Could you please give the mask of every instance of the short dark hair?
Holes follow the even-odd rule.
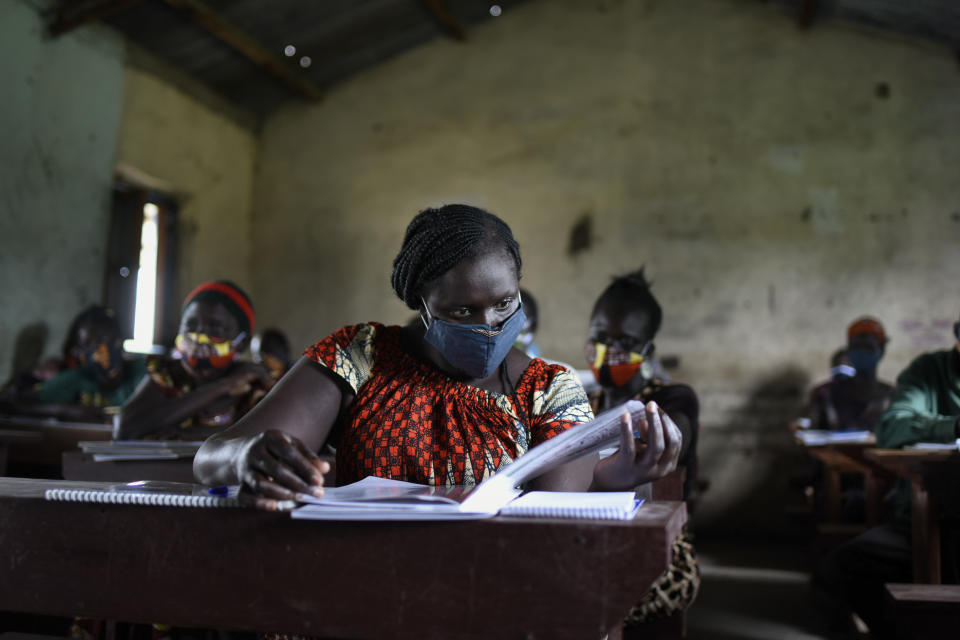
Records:
[[[267,328],[261,333],[259,350],[261,354],[266,353],[274,356],[288,363],[290,350],[288,341],[285,335],[281,330],[274,328]]]
[[[662,310],[656,299],[651,292],[651,284],[645,276],[645,267],[641,267],[637,270],[620,276],[614,277],[610,285],[601,293],[594,306],[592,314],[595,314],[600,304],[608,300],[614,300],[631,304],[648,313],[651,320],[651,328],[654,335],[658,332],[662,322]]]
[[[419,309],[424,287],[444,274],[465,259],[475,257],[493,249],[504,249],[513,260],[519,280],[522,264],[518,245],[509,226],[497,216],[477,207],[457,204],[422,210],[408,225],[401,248],[394,260],[391,283],[396,294],[411,309]]]

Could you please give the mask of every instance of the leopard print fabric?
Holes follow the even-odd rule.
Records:
[[[660,619],[685,610],[692,604],[699,590],[701,576],[693,546],[688,532],[684,529],[674,542],[671,549],[671,564],[644,595],[640,602],[631,609],[624,621],[625,626],[634,626]]]

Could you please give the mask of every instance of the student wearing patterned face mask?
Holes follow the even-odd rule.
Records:
[[[684,499],[689,499],[697,471],[696,447],[699,407],[697,397],[692,388],[682,384],[671,384],[661,372],[654,358],[654,339],[662,323],[662,311],[641,268],[637,271],[618,277],[601,293],[593,308],[585,352],[587,362],[601,388],[590,397],[594,412],[607,410],[633,399],[656,403],[678,426],[683,438],[678,463],[686,468],[683,492]],[[625,623],[628,629],[634,627],[642,634],[643,624],[681,614],[693,602],[700,584],[699,569],[689,537],[685,531],[673,545],[671,565],[631,611]]]
[[[227,280],[202,283],[185,298],[174,358],[151,358],[147,365],[149,376],[122,409],[115,435],[119,440],[149,437],[161,439],[202,439],[235,422],[263,397],[274,381],[267,369],[260,364],[236,361],[237,355],[247,348],[254,325],[254,313],[249,298],[239,287]]]
[[[239,423],[207,440],[194,460],[194,472],[202,482],[216,484],[242,483],[257,505],[272,510],[302,494],[322,495],[322,474],[328,467],[315,454],[329,440],[337,445],[337,480],[346,484],[370,475],[434,485],[470,485],[481,481],[537,445],[594,416],[582,387],[568,368],[528,356],[513,346],[524,325],[525,316],[519,288],[521,262],[518,244],[504,221],[486,211],[466,205],[451,205],[422,211],[408,226],[390,278],[396,295],[418,316],[406,326],[386,326],[373,322],[344,327],[310,347],[263,401]],[[621,453],[602,461],[590,454],[535,478],[529,486],[549,490],[609,490],[631,488],[674,469],[681,436],[674,422],[651,402],[636,429],[647,434],[652,444],[632,441],[629,421],[623,423]]]
[[[72,366],[32,389],[20,393],[15,401],[15,409],[28,413],[50,415],[65,418],[101,418],[106,407],[119,407],[129,398],[146,372],[143,358],[127,358],[124,353],[118,324],[112,312],[100,306],[95,305],[86,309],[75,318],[70,327],[66,355]]]

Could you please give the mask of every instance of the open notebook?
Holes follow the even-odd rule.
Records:
[[[630,413],[635,424],[644,417],[644,402],[630,401],[621,406],[599,414],[594,420],[577,426],[535,447],[472,489],[434,487],[368,478],[347,487],[327,489],[323,499],[309,499],[309,504],[293,511],[294,518],[357,520],[442,520],[491,517],[499,513],[510,514],[509,504],[522,492],[518,487],[558,466],[619,442],[621,416],[625,411]],[[581,493],[578,498],[549,493],[537,507],[546,509],[537,513],[553,517],[591,517],[611,499],[607,493]],[[628,513],[631,518],[639,503],[634,503],[633,492],[621,492],[619,499],[623,508],[617,513]],[[577,500],[582,509],[575,512],[570,500]],[[538,498],[525,498],[523,504]]]
[[[456,520],[489,518],[495,515],[558,518],[580,518],[618,520],[633,518],[642,501],[632,492],[563,492],[533,491],[516,498],[522,491],[514,489],[508,502],[496,511],[471,509],[467,500],[476,487],[435,487],[375,477],[371,476],[346,486],[327,489],[323,498],[304,497],[305,504],[292,512],[292,517],[297,519],[386,521],[391,520]]]

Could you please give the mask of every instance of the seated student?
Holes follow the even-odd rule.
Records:
[[[520,288],[520,295],[526,316],[526,320],[515,342],[514,346],[525,353],[531,358],[541,357],[542,353],[535,341],[535,335],[538,328],[538,306],[535,298],[526,288]]]
[[[237,361],[235,357],[247,347],[254,324],[253,308],[247,295],[233,283],[222,280],[202,283],[185,298],[174,358],[164,357],[151,358],[147,365],[149,375],[122,409],[115,435],[116,439],[136,439],[149,436],[158,439],[202,440],[216,431],[232,424],[248,411],[272,386],[273,378],[263,365]]]
[[[329,438],[336,440],[338,481],[349,483],[371,475],[435,485],[478,483],[534,446],[593,416],[581,385],[567,368],[530,358],[512,346],[526,319],[519,295],[520,251],[509,227],[502,220],[483,210],[463,204],[421,211],[409,225],[393,267],[392,284],[396,295],[420,315],[419,323],[390,327],[375,322],[342,328],[312,346],[260,404],[235,425],[209,438],[195,457],[194,468],[199,481],[212,484],[242,483],[259,507],[275,509],[302,493],[322,494],[322,474],[328,466],[315,455]],[[586,456],[534,479],[529,485],[552,490],[625,490],[673,471],[681,444],[680,429],[652,402],[637,427],[651,443],[634,442],[629,420],[624,419],[620,452],[599,462],[596,455]]]
[[[252,358],[255,363],[263,364],[268,370],[275,381],[280,379],[290,368],[290,350],[288,341],[283,332],[275,328],[269,328],[264,330],[262,334],[254,337],[251,343]]]
[[[586,352],[587,361],[601,387],[591,398],[594,411],[601,411],[615,407],[629,400],[654,401],[674,421],[681,431],[683,440],[678,463],[687,467],[682,496],[688,500],[697,472],[696,443],[698,430],[699,403],[693,388],[682,384],[670,384],[657,376],[651,364],[655,336],[662,323],[662,310],[651,291],[642,269],[616,278],[601,294],[595,303],[591,316]],[[630,614],[627,620],[628,625],[657,620],[685,610],[694,601],[700,582],[699,569],[690,539],[685,533],[673,544],[671,565]]]
[[[49,415],[70,419],[102,419],[105,407],[119,407],[131,396],[146,372],[143,358],[127,359],[124,354],[119,326],[112,312],[100,306],[92,305],[76,316],[71,325],[65,345],[65,359],[75,366],[63,370],[33,388],[20,391],[13,400],[12,408],[26,413]]]
[[[838,375],[812,389],[808,411],[809,428],[831,430],[873,430],[876,423],[888,406],[894,390],[893,386],[877,378],[876,371],[888,341],[883,326],[875,318],[861,317],[849,325],[847,332],[847,345],[845,356],[855,375],[842,375],[850,370],[841,363],[830,369]]]
[[[874,637],[886,637],[893,632],[884,617],[884,584],[891,582],[910,582],[912,578],[912,550],[910,528],[910,490],[905,481],[899,480],[896,488],[894,514],[890,521],[873,528],[841,546],[825,558],[814,578],[814,585],[832,600],[852,609],[869,627]],[[899,448],[920,442],[953,442],[960,437],[960,320],[953,326],[957,342],[954,348],[920,355],[899,375],[892,402],[877,424],[875,431],[878,448]],[[957,566],[944,566],[944,582],[958,582]],[[945,540],[955,540],[956,530],[943,530]],[[956,556],[946,553],[944,561],[956,560]],[[943,545],[944,550],[951,551],[950,545]]]

